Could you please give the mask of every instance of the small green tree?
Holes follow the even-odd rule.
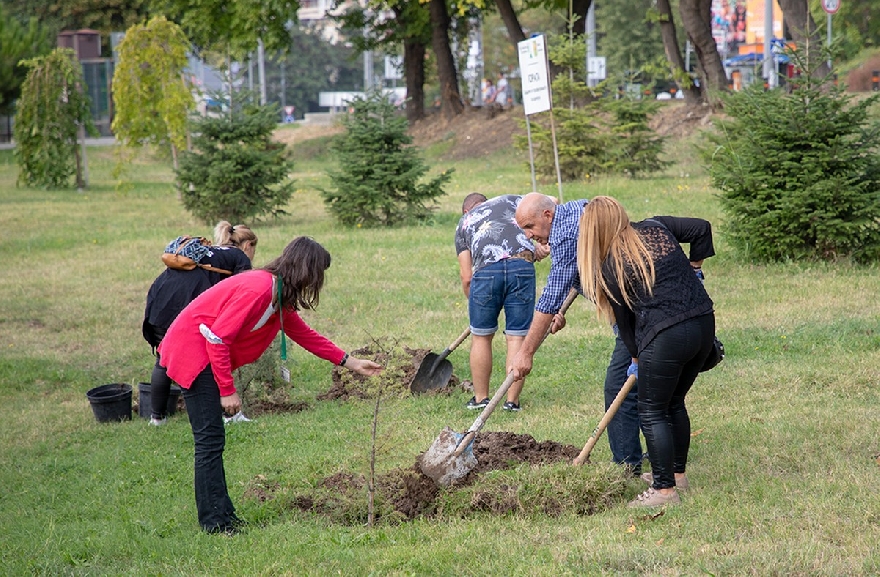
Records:
[[[194,150],[181,153],[179,168],[176,172],[183,204],[193,215],[208,224],[224,219],[233,222],[247,221],[259,216],[284,214],[283,207],[288,203],[293,192],[293,182],[288,178],[293,164],[287,159],[285,146],[271,139],[279,112],[273,108],[250,105],[234,109],[230,114],[219,117],[203,117],[194,122]]]
[[[815,79],[796,53],[792,55],[805,73],[790,86],[791,93],[781,90],[766,91],[757,83],[744,90],[724,96],[725,111],[729,119],[716,121],[717,131],[707,133],[701,152],[714,186],[720,189],[729,239],[750,258],[760,261],[796,259],[853,257],[856,261],[876,261],[880,255],[880,124],[869,119],[869,109],[880,95],[856,101],[828,78]]]
[[[348,226],[390,226],[403,223],[423,221],[430,217],[433,207],[428,205],[444,194],[442,187],[451,177],[451,170],[446,171],[425,183],[419,184],[420,180],[429,170],[411,145],[412,139],[407,133],[407,121],[381,93],[373,92],[365,98],[357,98],[352,103],[352,112],[343,121],[346,131],[334,141],[332,148],[336,154],[340,169],[329,174],[335,190],[322,189],[321,194],[330,213],[342,224]]]
[[[74,51],[66,48],[57,48],[46,56],[24,61],[24,65],[30,69],[22,86],[22,93],[18,104],[13,135],[16,142],[15,154],[19,167],[18,184],[59,188],[68,186],[72,175],[76,174],[76,183],[79,188],[84,187],[77,137],[81,126],[93,135],[97,133],[90,115],[90,101],[86,92],[81,66],[76,59]]]
[[[649,127],[648,120],[657,108],[657,102],[637,100],[624,96],[617,100],[596,99],[585,82],[585,45],[576,37],[555,34],[548,41],[548,58],[562,71],[551,81],[554,120],[556,124],[557,148],[561,177],[565,181],[582,180],[597,174],[623,174],[633,177],[661,170],[669,164],[660,159],[664,141]],[[544,178],[556,178],[550,113],[540,113],[531,117],[532,144],[536,174]],[[521,149],[528,149],[527,137],[518,136],[514,144]]]
[[[130,27],[118,47],[118,64],[115,70],[112,87],[116,109],[112,125],[114,135],[129,149],[151,144],[158,146],[170,146],[174,167],[178,168],[178,151],[186,148],[188,114],[195,109],[195,101],[191,89],[185,81],[183,73],[188,64],[187,52],[191,46],[179,26],[161,17],[155,17],[146,24],[140,24]],[[126,160],[121,154],[120,163]]]

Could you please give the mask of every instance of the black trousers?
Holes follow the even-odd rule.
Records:
[[[220,530],[230,527],[235,514],[235,509],[228,494],[223,461],[223,454],[225,446],[225,430],[219,389],[209,364],[196,378],[190,387],[183,391],[194,440],[194,478],[195,498],[200,526],[207,531]]]
[[[690,442],[690,420],[685,403],[685,399],[713,345],[715,330],[715,314],[708,314],[681,322],[660,332],[640,354],[638,368],[638,402],[639,416],[651,463],[655,489],[675,487],[674,473],[685,473]]]

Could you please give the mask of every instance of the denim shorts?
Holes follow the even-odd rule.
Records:
[[[498,317],[503,308],[505,315],[505,334],[511,336],[526,336],[533,317],[536,293],[536,282],[534,265],[526,260],[515,258],[508,258],[479,269],[474,275],[471,281],[469,300],[469,314],[471,333],[476,336],[486,336],[494,334],[498,329]]]

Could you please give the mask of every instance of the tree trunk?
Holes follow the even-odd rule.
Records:
[[[826,75],[830,72],[826,61],[822,58],[821,51],[823,43],[822,33],[818,28],[809,11],[807,0],[778,0],[786,25],[791,34],[791,39],[802,52],[813,77],[821,77]]]
[[[577,19],[574,24],[573,30],[573,34],[583,36],[586,32],[586,21],[588,12],[592,3],[592,0],[572,0],[572,8],[573,14]]]
[[[449,38],[450,19],[448,14],[445,0],[430,0],[429,7],[432,30],[432,47],[436,59],[441,95],[441,112],[445,118],[450,119],[462,113],[464,109],[458,88],[458,79],[455,64],[450,45]]]
[[[527,39],[519,22],[515,11],[511,4],[511,0],[495,0],[496,7],[507,30],[509,38],[515,47],[517,43]]]
[[[702,69],[705,94],[710,101],[715,99],[714,94],[728,90],[728,80],[715,40],[712,35],[711,22],[711,6],[712,0],[680,0],[680,13],[683,25],[690,39]]]
[[[667,59],[673,76],[679,88],[683,91],[686,104],[692,106],[705,102],[705,95],[702,89],[704,85],[696,86],[689,78],[689,72],[685,68],[685,63],[680,50],[672,11],[669,0],[657,0],[656,7],[660,15],[660,31]],[[687,83],[683,79],[688,79]]]
[[[414,22],[407,7],[398,3],[392,7],[399,30],[408,31],[403,33],[403,64],[407,95],[405,107],[407,120],[411,123],[425,118],[424,97],[425,71],[424,65],[426,50],[426,37],[421,35],[409,34],[409,30],[418,30],[419,26]],[[419,11],[425,9],[420,7]]]
[[[424,105],[424,85],[425,81],[424,60],[426,49],[424,44],[413,39],[404,39],[404,71],[407,91],[406,112],[407,119],[410,123],[424,118],[425,114]]]

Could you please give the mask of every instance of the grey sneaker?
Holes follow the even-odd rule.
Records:
[[[677,491],[665,495],[659,491],[649,487],[648,490],[640,494],[633,500],[629,502],[628,507],[632,508],[645,507],[653,507],[665,505],[673,505],[680,504],[681,501]]]
[[[689,482],[686,476],[681,479],[676,481],[676,489],[679,491],[687,491],[689,488]],[[642,474],[640,478],[644,481],[648,483],[649,487],[653,485],[653,475],[650,471]]]
[[[475,397],[472,397],[466,404],[466,408],[470,410],[482,409],[486,407],[489,403],[490,399],[486,398],[481,401],[477,402]]]
[[[160,419],[154,418],[156,417],[151,417],[150,422],[149,420],[149,425],[156,426],[161,426],[166,424],[167,422],[167,417],[164,417]]]
[[[510,401],[506,401],[502,406],[503,410],[516,412],[517,411],[521,411],[521,406],[518,404]]]

